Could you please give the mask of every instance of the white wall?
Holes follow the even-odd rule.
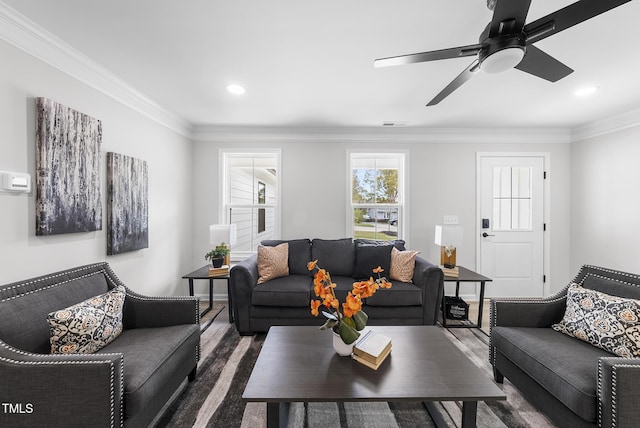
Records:
[[[204,254],[208,247],[206,231],[209,224],[217,222],[217,173],[218,151],[219,147],[256,148],[281,148],[282,155],[282,239],[290,239],[306,237],[332,239],[346,236],[347,149],[389,150],[395,147],[408,150],[409,186],[409,217],[410,227],[407,238],[410,248],[420,250],[423,256],[432,261],[439,261],[439,249],[434,243],[434,224],[441,224],[443,215],[456,214],[464,228],[465,244],[458,251],[458,263],[475,269],[475,239],[479,233],[475,225],[476,177],[476,152],[549,152],[551,160],[551,217],[548,222],[551,241],[551,268],[549,274],[552,292],[562,288],[571,274],[566,260],[569,249],[570,144],[549,143],[537,144],[430,142],[397,143],[393,142],[357,142],[337,137],[332,141],[291,141],[274,139],[261,142],[251,140],[227,142],[204,141],[194,143],[194,168],[196,193],[207,196],[194,199],[194,254]],[[470,288],[461,290],[463,294],[472,293]]]
[[[638,214],[640,207],[640,125],[626,129],[573,143],[571,149],[571,182],[572,186],[571,201],[571,271],[576,272],[582,264],[591,264],[636,273],[640,273],[640,222]]]
[[[0,170],[30,173],[35,185],[35,97],[46,97],[101,120],[103,131],[101,171],[103,207],[103,227],[102,231],[48,236],[35,236],[35,189],[28,195],[0,194],[0,284],[28,278],[83,264],[107,260],[123,282],[133,289],[144,294],[163,295],[187,294],[186,280],[180,279],[192,266],[191,222],[192,204],[191,180],[192,146],[189,140],[71,77],[4,42],[0,41],[0,134]],[[149,249],[106,257],[106,151],[111,151],[147,160],[149,175]]]

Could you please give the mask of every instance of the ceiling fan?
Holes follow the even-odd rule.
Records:
[[[558,81],[574,71],[570,68],[533,45],[534,43],[621,5],[632,0],[581,0],[566,7],[525,25],[525,20],[532,0],[487,0],[487,6],[494,11],[492,19],[480,36],[477,44],[413,54],[377,59],[374,62],[375,67],[382,67],[470,56],[476,56],[475,60],[447,86],[429,102],[427,106],[436,105],[467,81],[479,70],[488,73],[498,73],[515,67],[520,70],[552,82]]]

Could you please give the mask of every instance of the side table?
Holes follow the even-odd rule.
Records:
[[[478,319],[477,324],[451,324],[447,325],[446,318],[445,297],[443,292],[442,305],[442,321],[443,327],[452,328],[481,328],[482,324],[484,299],[485,285],[486,281],[491,283],[492,279],[458,265],[459,276],[457,277],[444,276],[444,282],[456,282],[456,292],[455,296],[459,297],[460,282],[480,282],[480,291],[478,313]]]
[[[227,282],[228,301],[229,311],[229,323],[233,323],[233,316],[230,290],[229,275],[217,276],[209,276],[209,271],[210,265],[206,265],[182,277],[184,279],[188,279],[189,289],[189,295],[194,297],[194,280],[198,279],[201,280],[209,280],[209,306],[201,312],[201,316],[203,316],[210,311],[213,305],[213,286],[214,280],[226,280]]]

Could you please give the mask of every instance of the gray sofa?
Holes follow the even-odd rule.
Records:
[[[552,329],[552,325],[562,320],[566,307],[568,285],[563,291],[546,299],[492,300],[491,305],[491,335],[490,360],[493,366],[495,381],[500,382],[506,377],[537,407],[561,427],[640,427],[640,359],[619,357],[595,346]],[[625,298],[640,299],[640,276],[593,266],[583,266],[573,281],[585,288]]]
[[[123,332],[105,347],[93,354],[50,354],[50,335],[47,314],[70,306],[106,292],[122,284],[106,262],[74,268],[40,277],[0,286],[0,402],[12,404],[0,413],[0,426],[43,427],[147,427],[186,378],[195,379],[200,337],[198,304],[194,298],[154,298],[142,296],[127,289],[123,309]]]
[[[312,239],[301,239],[285,241],[263,241],[262,245],[273,246],[285,242],[289,243],[289,275],[258,284],[259,277],[257,255],[251,256],[232,268],[230,274],[230,287],[236,328],[241,335],[248,335],[258,332],[265,332],[273,325],[321,325],[324,318],[312,317],[309,306],[313,293],[313,277],[306,267],[309,261],[318,260],[318,265],[328,271],[337,286],[335,290],[338,299],[343,302],[354,281],[362,278],[362,263],[368,255],[378,252],[369,248],[383,246],[391,252],[391,244],[400,250],[404,250],[404,241],[377,241],[346,238],[334,240]],[[418,256],[415,260],[415,265],[412,284],[391,280],[393,286],[389,289],[379,289],[376,294],[365,301],[362,309],[369,315],[369,325],[434,325],[438,317],[443,291],[443,273],[439,267]],[[385,261],[383,256],[376,263],[384,266]],[[384,273],[388,277],[389,271],[388,267]],[[387,254],[383,249],[379,254]]]

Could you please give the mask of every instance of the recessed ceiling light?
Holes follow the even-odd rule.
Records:
[[[575,92],[576,97],[577,96],[587,96],[592,94],[596,92],[599,88],[598,86],[588,86],[580,89]]]
[[[229,84],[227,87],[228,92],[229,92],[236,95],[240,95],[245,94],[246,91],[245,88],[237,84]]]

